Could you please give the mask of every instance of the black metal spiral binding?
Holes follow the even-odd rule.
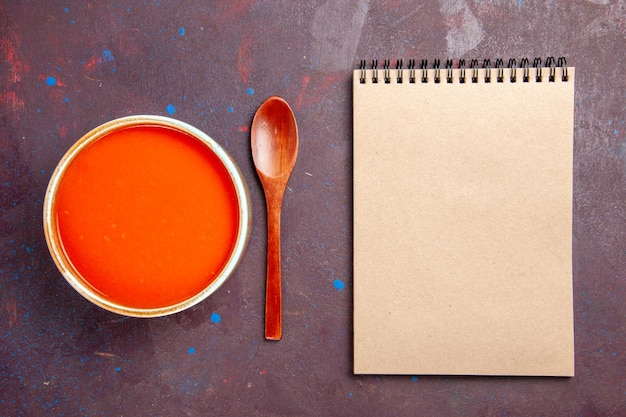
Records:
[[[565,57],[559,57],[558,60],[557,65],[561,67],[562,71],[562,81],[565,82],[569,81],[567,66],[567,65]]]
[[[373,69],[372,78],[372,82],[374,83],[378,83],[378,60],[376,59],[375,58],[372,62],[372,71]]]
[[[359,79],[361,84],[365,84],[366,82],[366,62],[365,60],[361,60],[360,65],[360,77]]]
[[[534,67],[536,71],[536,75],[535,80],[537,82],[542,82],[542,62],[541,58],[536,58],[534,59],[533,66]]]
[[[409,83],[415,83],[416,78],[415,75],[415,61],[414,59],[410,59],[408,63],[409,75]]]
[[[503,60],[499,58],[497,59],[496,60],[495,65],[497,69],[498,73],[496,78],[498,83],[502,83],[504,78],[503,61]]]
[[[483,63],[483,67],[485,70],[485,75],[484,82],[486,83],[490,83],[491,81],[491,63],[490,59],[484,59]]]
[[[516,61],[514,58],[510,58],[512,59],[509,59],[508,68],[511,69],[510,81],[511,83],[515,83],[517,79],[517,76],[516,71],[513,70],[516,68]]]
[[[421,81],[422,83],[426,83],[428,82],[428,78],[427,74],[428,74],[427,70],[428,66],[428,61],[426,60],[422,60],[421,63],[422,76]]]
[[[555,57],[548,57],[546,60],[546,65],[549,69],[549,74],[548,78],[549,82],[554,82],[555,80],[556,67],[556,62],[554,58]]]
[[[384,70],[384,81],[387,85],[388,84],[391,82],[390,71],[390,60],[386,59],[388,60],[384,60],[383,68]]]
[[[440,61],[441,60],[437,59],[434,61],[434,65],[433,67],[435,71],[434,80],[435,83],[440,83]]]
[[[523,69],[522,81],[526,83],[529,81],[529,61],[527,58],[523,58],[520,63],[520,67]]]
[[[550,56],[544,61],[538,57],[534,58],[532,64],[535,82],[539,83],[543,82],[544,68],[548,71],[547,82],[555,82],[557,71],[560,70],[562,83],[569,81],[567,62],[564,57],[555,58]],[[441,59],[435,59],[431,68],[429,69],[428,60],[422,58],[420,68],[416,69],[416,63],[415,59],[409,59],[407,67],[408,71],[408,83],[415,84],[418,77],[417,71],[421,71],[421,83],[430,83],[429,75],[433,75],[433,83],[441,83]],[[384,84],[390,84],[394,82],[398,84],[403,83],[406,72],[404,70],[404,62],[401,58],[395,61],[395,71],[393,75],[392,60],[384,59],[382,68]],[[523,83],[530,82],[531,72],[530,61],[527,57],[520,59],[518,67],[516,58],[510,58],[507,67],[510,74],[507,81],[516,84],[520,68]],[[465,84],[468,77],[466,59],[460,59],[456,66],[452,59],[445,59],[445,77],[448,84],[454,83],[455,74],[458,74],[458,83]],[[478,59],[470,59],[469,64],[469,79],[473,85],[480,82],[480,67]],[[503,59],[499,58],[495,60],[496,82],[503,83],[505,78],[505,67]],[[490,59],[484,59],[482,65],[483,82],[490,83],[492,76],[492,67]],[[368,80],[367,62],[361,59],[359,67],[359,82],[364,85]],[[373,59],[371,66],[371,75],[370,79],[372,83],[378,83],[379,77],[378,59]]]
[[[466,74],[464,73],[466,72],[465,61],[466,60],[463,59],[459,60],[458,66],[460,70],[459,81],[461,84],[465,83]]]
[[[453,82],[453,61],[450,59],[449,58],[446,62],[446,67],[447,71],[446,82],[450,84],[451,83]]]
[[[470,67],[472,71],[471,82],[474,83],[478,83],[478,60],[476,59],[472,59],[470,62]]]

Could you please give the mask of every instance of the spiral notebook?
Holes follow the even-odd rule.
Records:
[[[574,343],[572,287],[572,228],[574,67],[567,67],[564,59],[530,60],[452,62],[391,62],[364,64],[353,73],[354,175],[354,374],[395,374],[574,376]]]

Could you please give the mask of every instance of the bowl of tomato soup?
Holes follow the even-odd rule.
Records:
[[[155,317],[175,313],[195,305],[216,291],[232,274],[243,255],[249,238],[251,215],[249,195],[243,176],[233,160],[220,145],[200,130],[181,121],[159,116],[130,116],[105,123],[80,138],[64,155],[50,179],[44,202],[44,229],[48,248],[58,268],[68,282],[83,296],[100,307],[122,315],[140,317]]]

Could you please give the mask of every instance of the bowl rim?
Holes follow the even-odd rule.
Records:
[[[98,306],[107,310],[124,316],[145,318],[166,316],[185,310],[201,302],[212,294],[230,278],[241,260],[246,249],[251,234],[251,207],[249,191],[245,180],[239,168],[230,155],[210,136],[194,126],[176,119],[155,115],[132,115],[111,120],[100,125],[88,132],[76,141],[67,151],[57,165],[48,183],[43,206],[43,219],[45,239],[50,253],[57,267],[69,284],[85,298]],[[141,308],[125,306],[108,299],[99,294],[80,277],[63,248],[58,233],[58,223],[54,213],[57,192],[62,178],[70,164],[82,150],[98,140],[115,131],[136,126],[157,126],[170,128],[189,135],[198,140],[216,155],[227,171],[233,183],[238,200],[239,214],[238,231],[231,254],[221,270],[211,282],[198,293],[187,299],[172,305],[153,308]]]

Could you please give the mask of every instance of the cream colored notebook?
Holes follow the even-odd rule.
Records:
[[[354,174],[354,373],[359,374],[414,374],[574,376],[574,351],[572,279],[572,224],[574,67],[565,67],[565,61],[548,59],[543,66],[535,60],[535,67],[526,60],[508,65],[499,60],[492,66],[474,61],[469,65],[450,62],[439,69],[439,64],[399,69],[363,67],[353,73]]]

